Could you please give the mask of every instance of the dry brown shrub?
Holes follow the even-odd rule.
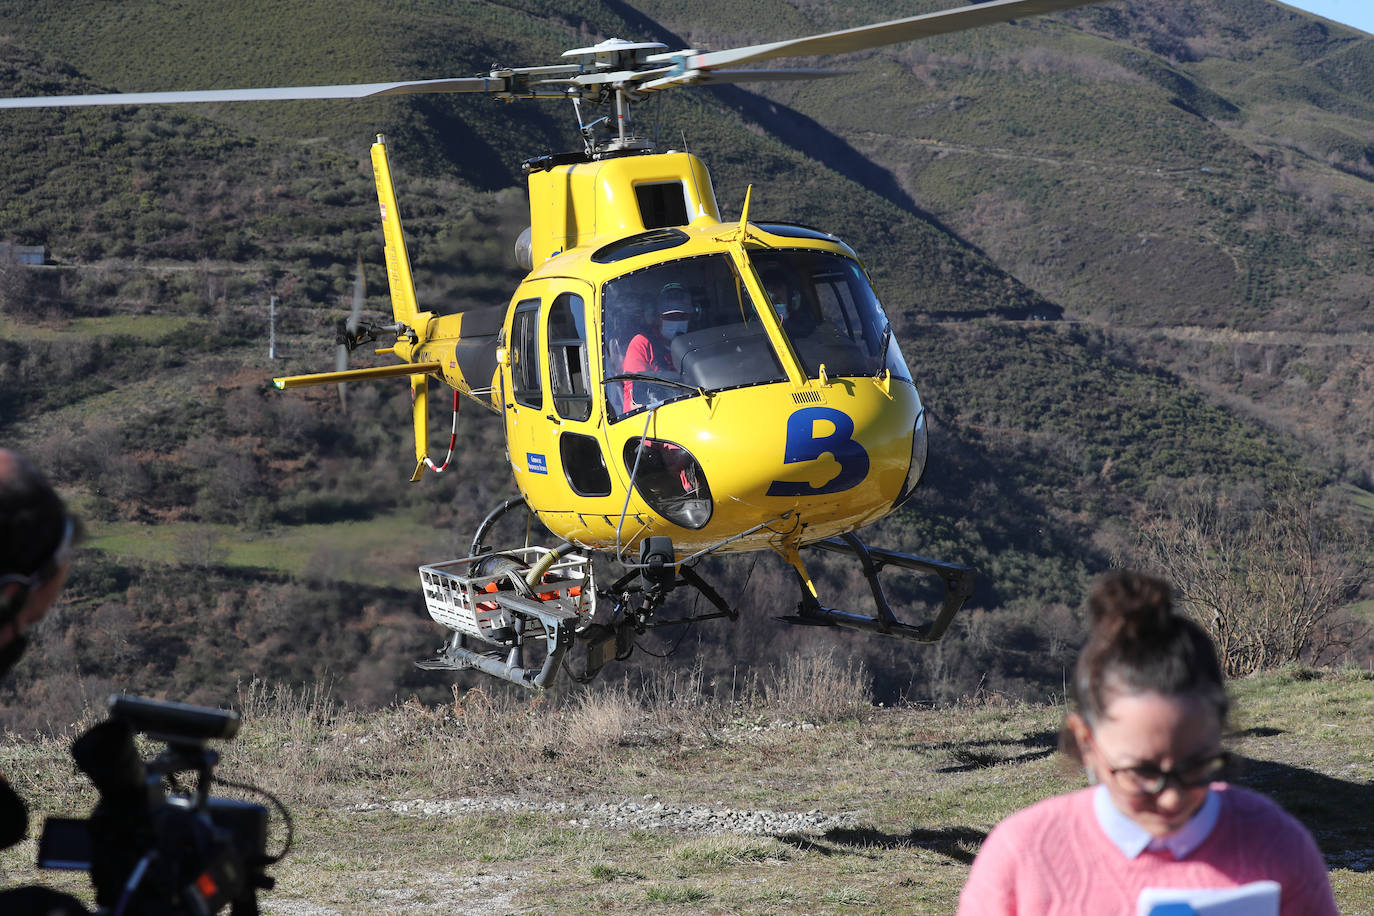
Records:
[[[712,690],[701,662],[688,668],[656,669],[647,676],[639,687],[638,696],[647,730],[658,736],[713,734],[729,717],[735,701],[733,688],[729,695],[723,696]]]
[[[551,705],[545,696],[537,695],[524,701],[509,693],[490,694],[480,688],[463,690],[454,686],[453,726],[437,734],[435,740],[438,759],[445,758],[479,777],[483,774],[532,772],[558,753],[560,745],[557,718],[548,714]]]
[[[642,716],[639,703],[624,684],[600,690],[583,690],[576,699],[563,710],[561,715],[565,744],[570,749],[584,753],[621,746],[629,740]]]
[[[872,707],[872,680],[864,664],[847,657],[842,663],[832,649],[813,655],[794,655],[782,667],[772,669],[756,682],[755,699],[772,714],[790,718],[798,718],[815,723],[834,721],[855,716]]]
[[[1163,573],[1173,584],[1182,603],[1214,640],[1228,677],[1238,677],[1300,661],[1321,662],[1341,653],[1351,637],[1345,607],[1367,582],[1369,571],[1363,559],[1369,548],[1369,533],[1358,531],[1323,503],[1322,494],[1295,486],[1285,492],[1248,498],[1219,492],[1205,481],[1190,481],[1180,488],[1140,526],[1136,546],[1138,561]]]
[[[245,779],[273,793],[286,793],[294,797],[319,800],[327,795],[330,784],[350,779],[357,771],[356,761],[345,751],[341,751],[339,736],[348,732],[349,723],[356,720],[356,714],[339,706],[328,683],[320,682],[298,688],[255,680],[239,688],[237,705],[243,722],[236,741],[223,749],[224,773],[236,779]]]

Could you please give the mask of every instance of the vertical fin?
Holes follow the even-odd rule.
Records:
[[[387,157],[384,136],[379,134],[371,150],[371,155],[385,241],[385,256],[393,313],[397,321],[408,326],[412,325],[418,311],[411,271]]]

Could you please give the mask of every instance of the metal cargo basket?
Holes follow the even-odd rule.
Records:
[[[591,614],[595,607],[595,591],[590,557],[570,553],[556,560],[532,589],[525,584],[525,574],[551,551],[541,547],[526,547],[474,556],[418,567],[428,612],[434,621],[447,628],[494,643],[507,642],[513,634],[517,613],[504,603],[503,597],[523,598],[547,605],[551,611],[583,617]],[[503,556],[518,562],[522,568],[510,568],[483,575],[475,574],[480,563]],[[537,616],[522,612],[518,615],[527,622],[526,635],[535,635],[542,626]]]

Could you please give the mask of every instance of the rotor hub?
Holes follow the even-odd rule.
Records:
[[[617,38],[609,38],[591,47],[568,50],[561,55],[565,59],[571,58],[585,68],[604,71],[637,70],[645,64],[650,55],[667,50],[668,46],[660,42],[633,42]]]

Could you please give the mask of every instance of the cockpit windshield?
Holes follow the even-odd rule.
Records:
[[[619,419],[654,402],[664,402],[708,391],[783,380],[787,378],[756,310],[728,256],[717,254],[675,260],[645,268],[608,281],[602,289],[605,388],[610,418]]]
[[[813,249],[768,249],[751,251],[749,257],[790,342],[809,378],[818,378],[822,364],[828,377],[874,375],[885,368],[895,377],[910,381],[910,374],[891,331],[891,327],[861,267],[853,260],[835,253]]]

